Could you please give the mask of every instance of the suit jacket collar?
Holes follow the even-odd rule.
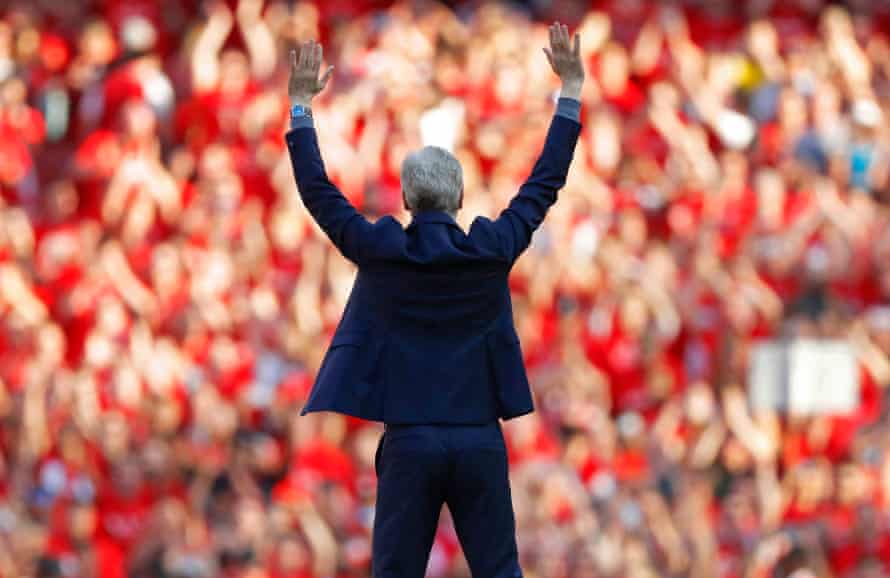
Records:
[[[424,211],[414,215],[411,222],[408,226],[409,228],[421,224],[433,223],[451,225],[459,228],[459,226],[453,217],[447,213],[442,211]]]

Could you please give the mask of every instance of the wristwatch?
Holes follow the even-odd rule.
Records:
[[[298,104],[296,104],[291,107],[291,120],[294,121],[301,118],[305,118],[312,119],[312,112],[310,107],[305,106]]]

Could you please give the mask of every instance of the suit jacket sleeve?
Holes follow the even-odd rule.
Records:
[[[578,121],[559,115],[554,115],[548,132],[543,150],[534,167],[530,176],[506,208],[493,223],[496,233],[510,263],[514,262],[529,245],[533,233],[545,218],[548,209],[557,199],[557,193],[564,185],[581,127]]]
[[[308,127],[291,129],[285,136],[299,193],[304,204],[314,219],[343,255],[354,262],[361,260],[362,240],[370,230],[372,226],[351,204],[326,175],[314,128]]]

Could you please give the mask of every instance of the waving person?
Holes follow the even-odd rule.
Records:
[[[321,45],[310,41],[293,53],[289,87],[292,129],[285,135],[299,192],[305,206],[337,248],[358,266],[358,274],[343,316],[324,359],[303,414],[316,411],[332,411],[385,423],[375,458],[378,488],[373,535],[372,573],[375,578],[423,578],[442,505],[447,503],[472,574],[478,578],[520,578],[505,442],[499,422],[534,411],[512,311],[507,275],[563,188],[580,131],[580,95],[584,79],[579,37],[570,38],[566,25],[550,26],[550,46],[543,51],[563,86],[542,152],[526,182],[496,220],[478,217],[465,232],[454,219],[463,202],[463,170],[453,154],[429,145],[406,156],[400,172],[403,201],[413,220],[406,228],[390,216],[371,223],[360,214],[326,176],[313,124],[311,101],[331,78],[332,66],[319,77],[323,57]]]

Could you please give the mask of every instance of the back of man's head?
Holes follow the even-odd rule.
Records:
[[[413,213],[428,211],[441,211],[455,215],[462,202],[463,182],[462,169],[457,159],[447,150],[433,146],[427,146],[408,155],[403,162],[401,170],[401,181],[406,208]]]

